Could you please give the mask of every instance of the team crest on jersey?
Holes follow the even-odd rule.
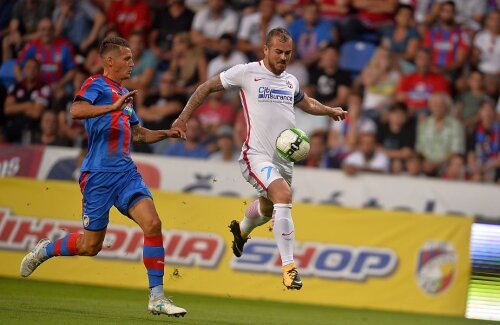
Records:
[[[132,104],[129,103],[123,110],[123,113],[130,116],[131,114],[132,116],[133,109]]]
[[[292,89],[293,87],[292,83],[288,80],[286,80],[286,84],[288,88]]]
[[[89,226],[90,220],[88,215],[83,215],[82,220],[83,220],[83,224],[84,228],[87,228]]]

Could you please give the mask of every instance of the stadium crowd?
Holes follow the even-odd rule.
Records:
[[[234,65],[262,58],[262,46],[266,32],[275,27],[287,27],[294,40],[295,51],[287,71],[297,77],[304,91],[327,105],[344,107],[350,112],[346,121],[334,123],[326,117],[311,116],[296,110],[297,126],[310,135],[311,149],[308,159],[300,164],[310,167],[341,168],[351,176],[361,171],[491,183],[500,181],[500,0],[318,0],[314,1],[290,0],[0,0],[0,37],[2,45],[0,75],[0,143],[38,144],[81,147],[85,145],[85,133],[82,122],[71,118],[68,110],[75,94],[87,77],[100,73],[98,46],[100,40],[110,35],[119,35],[129,40],[135,63],[132,78],[126,81],[125,87],[139,90],[135,100],[135,108],[145,127],[152,129],[169,128],[196,87],[209,78]],[[166,141],[152,145],[136,145],[133,151],[223,161],[235,161],[246,136],[245,119],[237,93],[214,93],[197,111],[188,124],[187,141]]]

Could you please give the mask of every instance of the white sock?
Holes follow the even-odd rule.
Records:
[[[240,224],[240,229],[244,234],[248,236],[251,232],[255,228],[268,222],[272,218],[263,215],[260,210],[259,198],[250,204],[247,208],[243,219]]]
[[[288,265],[294,263],[293,251],[294,247],[294,226],[291,214],[291,210],[292,204],[274,204],[273,219],[273,231],[274,235],[279,251],[282,261],[282,266]]]

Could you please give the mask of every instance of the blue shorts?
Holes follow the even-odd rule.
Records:
[[[146,197],[152,198],[151,193],[142,178],[139,172],[135,168],[124,172],[83,172],[80,177],[80,185],[83,197],[82,204],[82,219],[84,229],[93,231],[97,231],[105,229],[109,222],[109,211],[113,205],[124,215],[129,216],[128,212],[130,208],[140,200]]]

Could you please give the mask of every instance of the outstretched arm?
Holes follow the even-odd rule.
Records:
[[[339,121],[345,119],[347,115],[347,111],[345,111],[340,107],[330,107],[322,104],[317,100],[306,95],[305,94],[303,100],[296,104],[296,106],[303,110],[303,111],[312,115],[328,116],[332,118],[336,121]]]
[[[114,111],[119,110],[130,101],[137,91],[135,90],[123,95],[115,102],[111,105],[93,105],[88,102],[84,100],[78,100],[73,103],[70,110],[71,115],[73,119],[83,119],[90,118],[105,114]]]
[[[181,133],[181,137],[185,140],[186,124],[189,119],[194,111],[201,105],[210,93],[220,91],[224,89],[219,75],[217,75],[208,80],[199,86],[197,88],[188,101],[182,112],[172,125],[172,130],[177,130]]]
[[[149,144],[158,142],[167,138],[180,138],[180,132],[176,130],[152,130],[142,127],[138,124],[137,124],[132,127],[132,141],[135,143],[144,143]]]

